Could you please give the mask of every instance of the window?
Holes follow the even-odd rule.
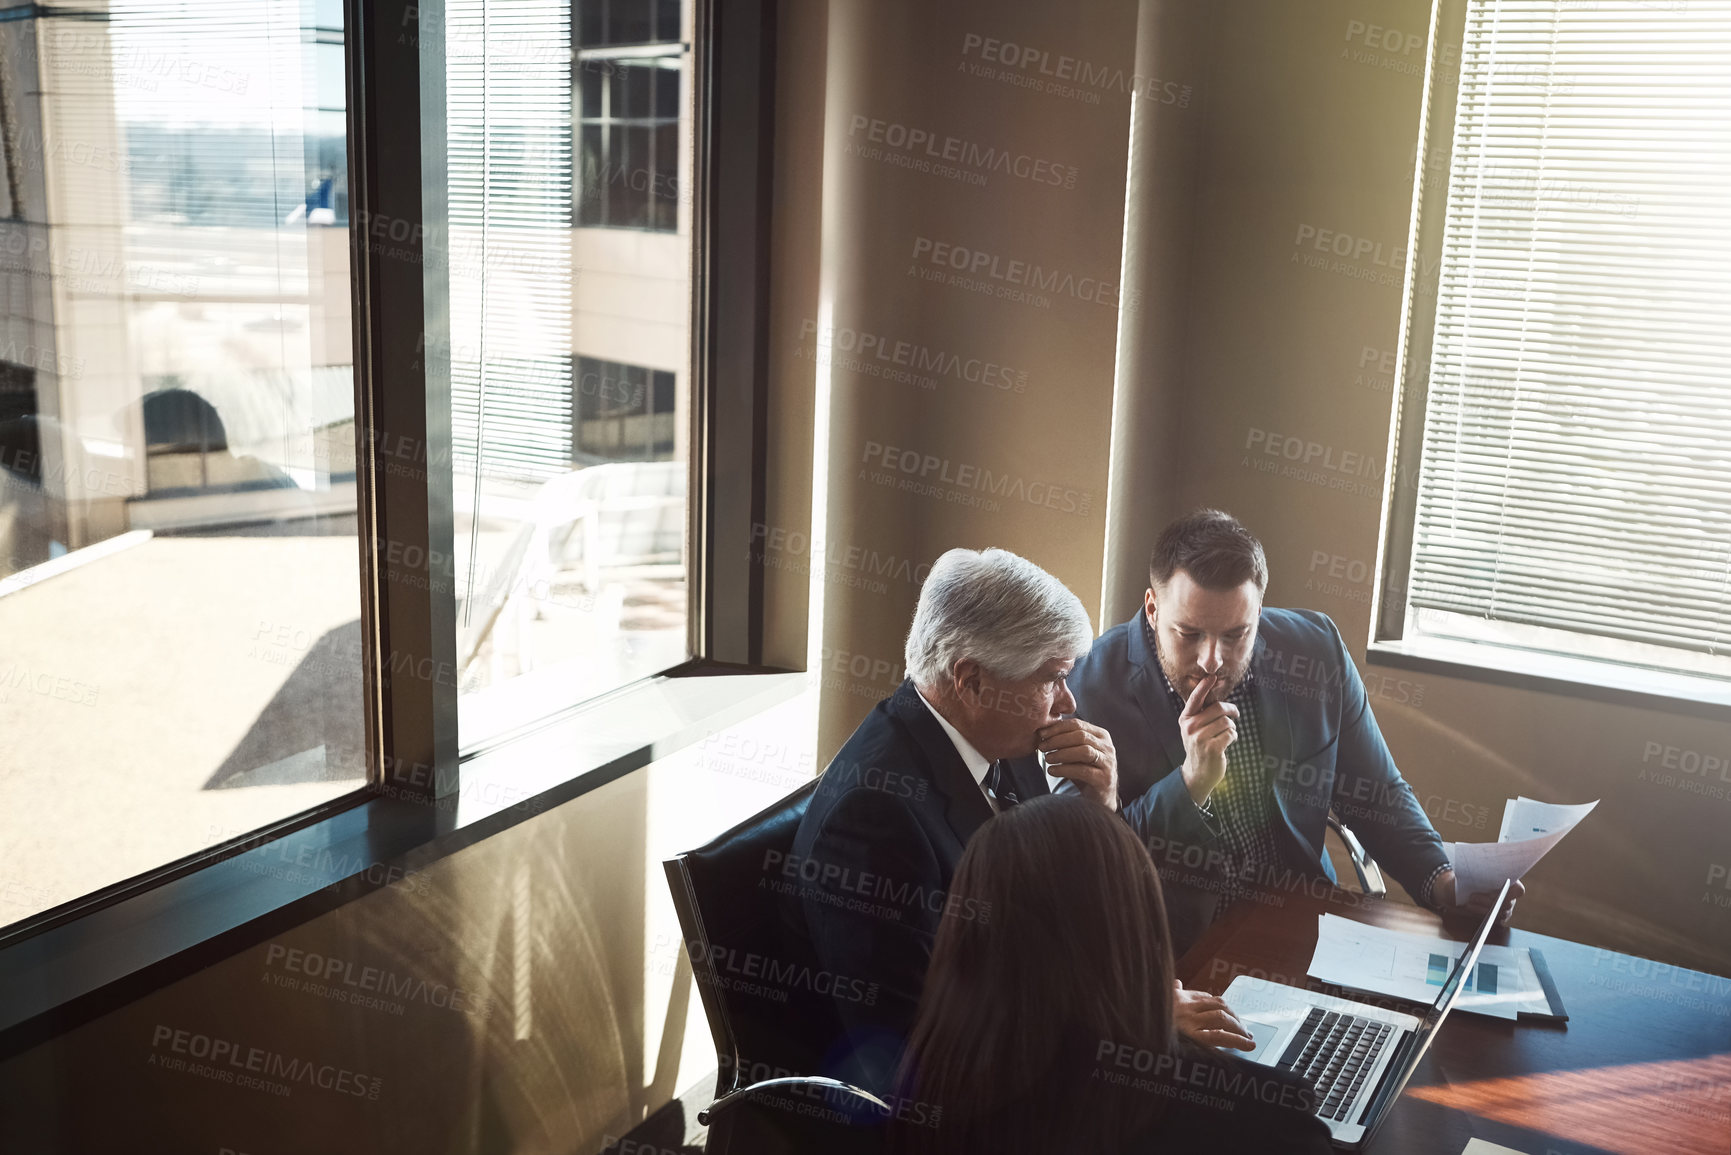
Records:
[[[453,0],[447,7],[448,164],[451,213],[451,353],[460,743],[466,749],[688,659],[686,550],[691,288],[690,230],[677,194],[692,147],[683,76],[686,65],[679,4],[539,0],[507,6],[486,0]]]
[[[583,53],[579,64],[581,103],[580,142],[582,173],[579,225],[673,231],[677,226],[680,74],[677,56],[636,57]]]
[[[274,0],[111,0],[101,21],[75,9],[40,7],[0,24],[8,217],[0,222],[0,872],[0,927],[354,792],[365,780],[353,377],[347,251],[343,32],[341,4]]]
[[[676,233],[574,227],[571,41],[543,34],[573,10],[481,0],[443,15],[353,6],[359,26],[344,31],[340,0],[110,0],[103,20],[39,5],[0,23],[0,84],[13,208],[0,237],[0,1035],[24,1040],[66,1008],[86,1015],[198,970],[267,917],[292,917],[402,881],[405,854],[439,857],[606,782],[704,725],[784,695],[787,680],[702,676],[759,664],[762,579],[743,548],[763,498],[761,366],[750,357],[767,333],[767,138],[734,150],[743,163],[718,168],[713,141],[769,114],[766,62],[773,13],[741,11],[728,51],[707,34],[714,11],[680,12],[704,75],[739,74],[708,110],[701,162],[682,112],[679,165],[717,174],[695,221],[686,201]],[[645,373],[649,449],[667,460],[572,460],[580,358]],[[711,541],[694,572],[685,541],[688,469]],[[675,663],[685,667],[581,712],[564,708]],[[565,102],[514,99],[513,86],[558,75]],[[692,246],[712,273],[692,301]],[[504,742],[513,719],[534,724],[535,739]],[[451,653],[472,639],[459,692]],[[201,184],[252,200],[239,206],[200,193]]]
[[[684,63],[679,3],[662,0],[578,0],[577,77],[579,116],[578,150],[581,168],[577,223],[581,226],[641,229],[666,232],[678,230],[681,91]]]
[[[1638,0],[1474,0],[1465,16],[1446,203],[1421,201],[1419,227],[1440,258],[1434,302],[1411,295],[1407,379],[1428,384],[1397,432],[1397,459],[1379,636],[1471,662],[1724,700],[1731,671],[1731,216],[1731,3]]]
[[[671,460],[676,440],[675,375],[670,372],[608,362],[579,357],[573,463],[595,464],[604,461]]]
[[[586,48],[625,45],[659,44],[677,42],[684,36],[681,0],[576,0],[579,30],[578,37],[580,46]]]

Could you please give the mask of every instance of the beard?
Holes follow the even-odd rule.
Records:
[[[1156,655],[1166,679],[1182,700],[1187,701],[1199,682],[1207,676],[1193,666],[1183,666],[1167,651],[1165,638],[1156,631]],[[1248,675],[1250,659],[1248,655],[1242,662],[1224,664],[1216,673],[1217,683],[1207,696],[1204,705],[1214,704],[1229,698]]]

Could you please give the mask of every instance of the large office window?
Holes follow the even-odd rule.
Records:
[[[691,152],[682,7],[676,3],[450,0],[447,67],[449,184],[451,207],[451,317],[459,740],[466,749],[688,658],[686,536],[691,291],[690,222],[676,195]]]
[[[365,774],[352,344],[349,297],[342,7],[333,0],[109,0],[99,21],[77,8],[12,9],[0,27],[6,211],[0,225],[0,927],[292,816],[362,786]]]
[[[1408,380],[1428,380],[1421,436],[1404,438],[1393,493],[1410,518],[1411,548],[1386,577],[1385,603],[1399,612],[1402,641],[1434,641],[1493,665],[1564,655],[1579,669],[1680,672],[1713,682],[1731,676],[1731,5],[1717,0],[1659,4],[1647,0],[1473,0],[1467,11],[1446,203],[1433,196],[1419,213],[1441,214],[1440,271],[1426,363],[1408,364]]]

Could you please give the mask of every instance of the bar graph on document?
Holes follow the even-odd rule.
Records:
[[[1468,976],[1465,988],[1466,993],[1481,992],[1490,996],[1498,993],[1497,964],[1481,961],[1475,968],[1473,974]],[[1428,986],[1439,988],[1444,984],[1452,970],[1454,959],[1449,955],[1433,952],[1428,955],[1428,962],[1425,981]]]
[[[1318,942],[1307,974],[1344,987],[1432,1004],[1465,944],[1436,937],[1395,931],[1324,913],[1318,917]],[[1522,1012],[1534,1014],[1550,1011],[1527,949],[1486,945],[1457,1006],[1457,1010],[1513,1020]]]

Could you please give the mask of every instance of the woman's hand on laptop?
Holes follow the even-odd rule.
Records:
[[[1199,1044],[1217,1047],[1229,1047],[1241,1050],[1255,1050],[1255,1044],[1251,1033],[1233,1013],[1219,996],[1184,988],[1181,981],[1175,979],[1175,1025],[1179,1033]]]

